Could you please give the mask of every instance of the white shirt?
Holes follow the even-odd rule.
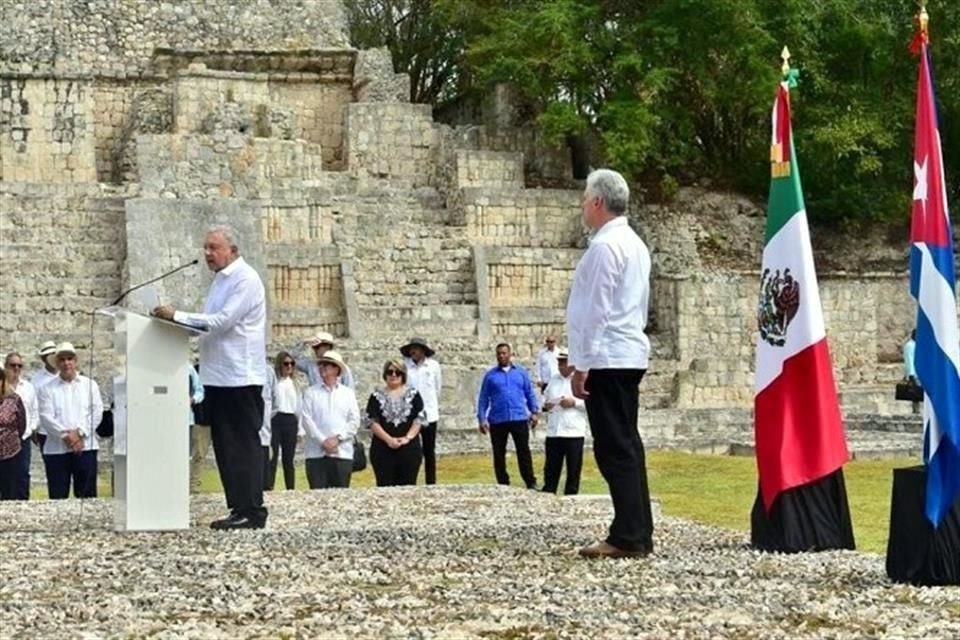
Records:
[[[264,403],[263,420],[258,433],[262,448],[271,446],[272,440],[272,430],[271,423],[273,399],[272,388],[266,384],[262,386],[261,392]]]
[[[73,381],[68,382],[59,377],[42,387],[38,395],[40,425],[48,436],[43,448],[43,454],[60,454],[72,452],[61,439],[68,430],[78,430],[84,441],[84,450],[97,450],[98,446],[95,430],[101,421],[103,413],[103,404],[98,385],[95,381],[78,373]]]
[[[419,365],[411,358],[405,358],[405,363],[407,370],[407,385],[416,389],[420,394],[424,404],[424,411],[427,423],[433,423],[439,421],[439,398],[442,387],[442,374],[440,365],[436,360],[430,357],[426,357]]]
[[[557,361],[557,352],[556,348],[552,350],[545,347],[539,351],[537,356],[536,377],[537,384],[547,384],[555,374],[559,373],[559,369]]]
[[[39,423],[39,408],[37,394],[35,388],[28,380],[21,379],[15,387],[12,387],[14,392],[20,397],[25,408],[26,416],[26,429],[22,437],[24,441],[28,440],[33,433],[37,430]]]
[[[588,422],[584,400],[574,398],[570,377],[564,377],[558,372],[549,381],[544,391],[544,401],[555,405],[549,410],[546,437],[582,438],[586,436]],[[573,398],[575,402],[575,406],[571,408],[563,408],[558,403],[562,397]]]
[[[45,367],[35,371],[29,380],[38,394],[42,387],[59,377],[58,372],[48,372]]]
[[[292,377],[277,379],[274,385],[274,393],[273,414],[281,413],[292,414],[298,414],[300,407],[300,395]]]
[[[625,217],[621,216],[606,223],[596,232],[576,269],[566,311],[570,363],[579,371],[594,369],[647,369],[649,356],[649,341],[644,331],[647,320],[651,261],[648,248],[629,226]]]
[[[304,433],[304,458],[321,458],[330,455],[322,447],[323,440],[338,435],[341,440],[336,453],[332,457],[352,460],[354,452],[354,438],[359,428],[360,420],[360,412],[355,392],[350,388],[338,382],[332,389],[324,383],[312,386],[304,391],[301,406],[301,428]]]
[[[265,338],[266,310],[264,287],[258,273],[239,256],[231,263],[216,273],[210,287],[202,313],[174,312],[175,321],[206,329],[208,333],[200,336],[199,353],[201,380],[205,386],[236,387],[264,384],[266,379],[265,368],[266,351]]]

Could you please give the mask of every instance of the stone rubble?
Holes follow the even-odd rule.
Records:
[[[574,551],[604,533],[611,511],[606,499],[595,497],[561,498],[515,489],[483,485],[268,493],[271,516],[266,530],[220,533],[207,529],[208,521],[223,515],[222,496],[195,496],[192,528],[182,533],[113,533],[111,501],[3,503],[0,548],[0,637],[312,638],[850,638],[947,638],[960,636],[960,591],[947,588],[915,588],[888,582],[881,555],[847,552],[781,556],[750,551],[744,535],[667,517],[658,518],[655,555],[643,560],[584,561]]]

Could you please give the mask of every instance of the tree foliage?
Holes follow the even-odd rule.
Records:
[[[781,46],[788,45],[800,70],[800,85],[793,93],[794,130],[810,214],[822,220],[862,220],[903,218],[908,210],[912,173],[913,120],[918,59],[909,54],[915,4],[901,0],[476,0],[467,3],[456,0],[351,0],[347,5],[368,5],[368,22],[380,24],[398,69],[443,85],[443,90],[417,90],[420,100],[473,92],[480,96],[499,83],[511,83],[534,108],[536,123],[550,141],[562,141],[577,137],[592,140],[591,163],[615,167],[651,184],[704,180],[759,196],[765,195],[768,181],[769,112],[779,73]],[[928,1],[941,133],[950,187],[956,191],[960,174],[960,5],[955,0]],[[377,13],[376,6],[394,5],[394,10]],[[430,64],[447,71],[430,75]]]

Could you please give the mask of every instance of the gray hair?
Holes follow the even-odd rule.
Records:
[[[628,185],[621,173],[608,169],[596,169],[589,174],[586,181],[586,191],[602,199],[607,209],[610,213],[618,216],[623,215],[627,212],[630,194]]]
[[[225,224],[215,224],[207,228],[206,235],[208,236],[212,234],[220,234],[223,236],[229,247],[239,253],[238,235],[234,229],[230,226]]]

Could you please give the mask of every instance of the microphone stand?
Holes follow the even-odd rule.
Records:
[[[159,276],[130,288],[122,292],[115,300],[110,303],[110,307],[117,305],[129,294],[143,287],[156,282],[187,268],[195,265],[199,263],[199,259],[194,259],[194,260],[185,264],[181,265],[174,269]]]

